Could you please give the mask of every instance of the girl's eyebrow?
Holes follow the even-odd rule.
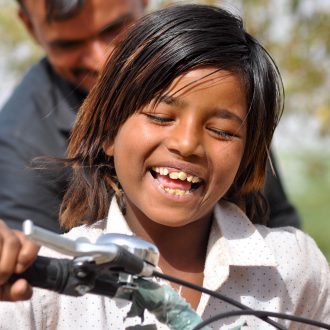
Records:
[[[214,116],[221,119],[236,120],[239,124],[243,124],[243,118],[231,111],[225,108],[217,108],[217,106],[214,110]],[[163,102],[167,104],[179,107],[183,107],[187,106],[187,102],[186,102],[181,98],[180,97],[166,94],[164,94],[159,98],[159,102]]]
[[[227,109],[223,108],[216,108],[215,111],[215,116],[219,118],[224,119],[234,120],[241,124],[243,123],[243,118],[242,118],[233,112]]]
[[[176,97],[172,95],[166,94],[162,94],[159,99],[159,102],[164,102],[164,103],[180,107],[183,107],[187,105],[187,104],[184,100],[179,97]]]

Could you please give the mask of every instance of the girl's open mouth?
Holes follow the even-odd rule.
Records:
[[[151,167],[150,172],[154,178],[158,181],[161,188],[166,192],[172,195],[179,196],[187,195],[200,187],[202,183],[202,179],[198,177],[179,170],[166,168],[167,167]]]

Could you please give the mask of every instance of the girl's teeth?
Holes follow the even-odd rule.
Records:
[[[171,172],[169,175],[170,178],[173,179],[178,179],[178,173],[176,172]]]
[[[182,196],[187,194],[190,192],[188,191],[187,191],[179,189],[174,189],[165,187],[164,189],[167,193],[178,196]]]
[[[185,181],[187,178],[187,174],[181,171],[182,172],[171,172],[169,175],[170,178],[173,179],[180,179],[181,181]]]
[[[187,178],[187,174],[181,171],[179,174],[178,178],[182,181],[185,181]]]
[[[168,175],[168,173],[169,173],[167,168],[160,168],[159,171],[160,174],[163,175]]]
[[[170,178],[175,180],[178,179],[182,181],[188,180],[186,181],[193,183],[197,183],[201,181],[198,177],[190,175],[182,171],[178,172],[173,172],[169,173],[169,171],[167,168],[159,167],[153,167],[153,170],[161,175],[167,176],[167,174]]]
[[[197,183],[201,180],[197,177],[193,177],[191,182],[193,183]]]

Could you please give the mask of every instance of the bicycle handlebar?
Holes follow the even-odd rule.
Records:
[[[92,276],[81,269],[78,269],[73,260],[67,259],[57,259],[40,256],[38,256],[34,263],[23,273],[12,275],[9,281],[13,282],[19,278],[23,278],[27,280],[31,286],[49,290],[62,294],[73,296],[80,296],[86,293],[89,293],[106,296],[111,298],[115,296],[118,289],[121,285],[115,275],[107,274],[107,276],[102,275],[102,274],[96,277]]]
[[[69,275],[72,264],[72,260],[66,259],[55,259],[39,256],[38,256],[34,263],[23,273],[17,274],[12,275],[9,281],[12,282],[20,278],[23,278],[27,280],[31,286],[37,287],[54,291],[60,293],[64,292],[65,284]]]
[[[168,325],[171,330],[190,330],[199,324],[202,320],[186,301],[181,298],[176,291],[166,285],[162,285],[137,277],[131,282],[123,283],[119,274],[114,271],[106,271],[100,273],[92,269],[98,266],[89,264],[90,258],[86,259],[78,257],[74,260],[64,259],[56,259],[38,256],[36,260],[28,270],[20,274],[13,275],[10,279],[11,282],[19,278],[25,278],[32,286],[41,288],[72,296],[80,296],[88,293],[110,297],[117,297],[132,301],[132,306],[127,317],[133,317],[138,316],[143,318],[144,310],[146,309],[153,313],[159,321]],[[205,330],[210,329],[205,326]]]

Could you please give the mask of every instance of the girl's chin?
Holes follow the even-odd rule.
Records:
[[[179,208],[159,208],[155,207],[154,209],[145,210],[145,215],[154,223],[167,227],[174,228],[183,227],[191,224],[198,220],[194,220],[194,212],[190,212],[187,215],[187,208],[177,209]]]

